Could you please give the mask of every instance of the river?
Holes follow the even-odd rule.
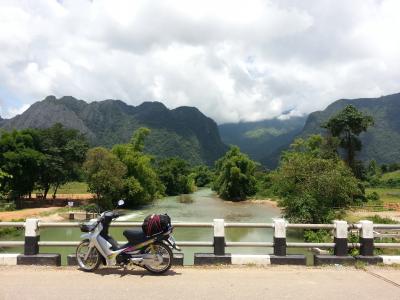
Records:
[[[280,216],[280,210],[272,205],[260,203],[238,202],[225,201],[219,198],[214,192],[206,188],[202,188],[192,194],[161,198],[152,204],[141,209],[128,211],[119,221],[143,221],[144,217],[153,213],[167,213],[171,218],[173,222],[211,222],[216,218],[223,218],[227,222],[264,222],[271,223],[273,218]],[[226,241],[267,242],[272,242],[273,238],[272,229],[234,228],[228,228],[226,231]],[[79,240],[81,232],[76,228],[46,228],[41,230],[41,241],[75,241]],[[174,237],[179,241],[212,241],[213,237],[213,232],[212,228],[175,228],[174,233]],[[226,253],[236,253],[267,254],[272,253],[272,248],[250,247],[227,247]],[[212,253],[214,249],[206,247],[183,247],[184,258],[184,264],[188,265],[193,264],[193,253]],[[62,254],[62,263],[66,264],[66,255],[73,253],[75,249],[72,247],[40,247],[40,253],[58,253]],[[122,234],[123,228],[111,228],[110,233],[117,240],[121,241],[125,240]],[[287,239],[292,241],[299,239],[291,233]],[[296,248],[297,253],[304,252]],[[15,251],[22,251],[22,249],[13,249]],[[22,237],[16,239],[22,239]]]

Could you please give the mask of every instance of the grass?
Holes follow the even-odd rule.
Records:
[[[390,202],[400,202],[400,188],[367,188],[366,191],[367,195],[369,193],[376,192],[380,196],[380,200],[385,203]]]
[[[57,191],[57,194],[87,194],[88,192],[88,187],[87,183],[83,182],[70,182],[66,184],[59,187]],[[49,196],[53,194],[55,189],[51,188],[48,193]],[[42,191],[34,191],[34,193],[39,193]]]
[[[381,178],[382,180],[386,181],[390,179],[400,179],[400,170],[396,170],[398,171],[395,171],[383,174]]]
[[[371,214],[375,213],[373,212],[372,211],[370,216],[366,216],[362,215],[363,216],[351,214],[346,215],[344,219],[345,220],[349,223],[357,223],[361,220],[369,220],[377,224],[395,224],[400,223],[390,218],[381,216],[377,214],[373,215]]]
[[[357,260],[354,266],[356,269],[366,270],[366,266],[367,264],[365,262]]]

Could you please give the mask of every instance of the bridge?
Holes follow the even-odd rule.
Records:
[[[57,299],[122,299],[166,299],[183,300],[226,299],[232,300],[239,299],[325,299],[373,299],[398,300],[400,293],[400,270],[389,267],[368,266],[364,269],[336,266],[326,267],[278,266],[261,267],[251,266],[208,267],[200,266],[174,267],[163,276],[152,276],[147,271],[139,269],[128,271],[115,268],[101,268],[93,273],[83,272],[74,267],[6,266],[0,266],[0,299],[4,300],[27,299],[34,300]]]
[[[317,266],[333,264],[354,264],[358,261],[369,264],[400,264],[400,255],[374,255],[374,249],[400,249],[400,243],[383,243],[375,242],[374,238],[387,235],[392,236],[398,236],[397,233],[390,233],[390,231],[400,231],[400,224],[375,224],[371,221],[365,220],[352,225],[344,221],[335,221],[331,224],[292,224],[283,219],[277,218],[271,223],[235,223],[227,222],[223,219],[215,219],[211,222],[199,222],[193,223],[179,222],[173,223],[173,227],[201,228],[212,228],[214,233],[212,241],[178,241],[178,245],[182,247],[213,247],[213,253],[194,253],[194,265],[213,265],[217,264],[236,265],[245,265],[249,264],[264,265],[306,265],[306,258],[304,254],[287,254],[287,248],[326,249],[333,249],[333,255],[317,253],[313,257],[313,264]],[[76,247],[80,241],[40,241],[40,228],[62,227],[66,228],[79,227],[79,222],[43,222],[34,218],[21,222],[0,222],[0,227],[15,227],[24,229],[24,241],[0,241],[0,248],[23,247],[25,253],[0,253],[0,265],[44,265],[61,266],[61,255],[56,253],[52,254],[40,253],[40,246],[71,247]],[[225,239],[225,228],[261,228],[273,231],[273,242],[230,242]],[[333,231],[334,241],[330,243],[287,242],[287,229],[324,229]],[[255,255],[233,254],[226,253],[226,247],[261,247],[266,249],[266,253],[262,255]],[[112,222],[111,227],[140,227],[143,223],[137,222]],[[355,243],[348,242],[349,232],[356,232],[359,236],[359,242]],[[175,265],[183,265],[183,254],[175,253],[173,261]],[[356,257],[348,255],[349,248],[359,248],[360,254]],[[76,265],[76,258],[72,255],[68,255],[67,260],[68,265]],[[269,248],[273,248],[273,253],[267,254]]]

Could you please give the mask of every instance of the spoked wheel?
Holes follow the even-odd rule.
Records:
[[[99,266],[101,262],[101,255],[97,249],[95,247],[89,248],[89,240],[83,240],[78,246],[76,250],[76,257],[78,264],[83,271],[90,272],[96,270]],[[84,258],[87,257],[86,259]]]
[[[154,262],[150,264],[145,264],[143,267],[150,272],[154,274],[161,274],[169,270],[172,264],[173,253],[169,247],[163,243],[157,242],[151,245],[150,245],[146,248],[144,252],[147,254],[151,254],[154,255]]]

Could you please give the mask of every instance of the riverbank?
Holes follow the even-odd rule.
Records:
[[[57,215],[56,211],[60,210],[60,207],[48,207],[44,208],[32,208],[19,210],[11,211],[0,212],[0,220],[3,221],[8,221],[24,219],[28,218],[37,217],[41,219],[47,218],[47,220],[51,219],[53,222],[57,218],[56,215]]]
[[[375,211],[377,212],[372,211],[368,212],[364,211],[349,211],[348,210],[346,219],[350,222],[356,222],[361,219],[367,217],[380,216],[378,217],[386,218],[390,219],[396,222],[400,222],[400,211]]]
[[[243,203],[258,204],[262,204],[271,206],[275,208],[279,208],[278,206],[278,202],[275,200],[273,200],[269,198],[267,199],[250,199],[243,201]]]

